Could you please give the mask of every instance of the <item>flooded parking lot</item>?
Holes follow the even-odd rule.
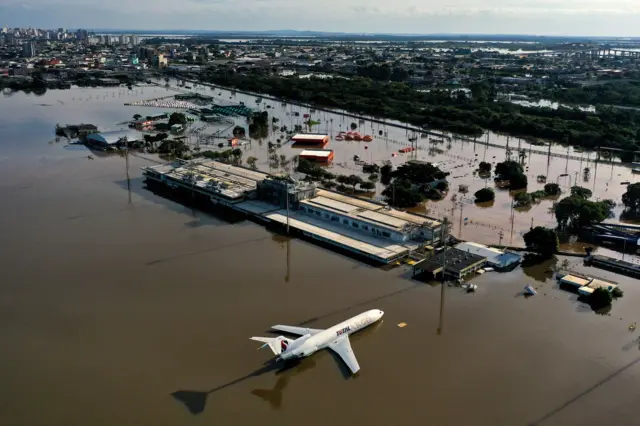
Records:
[[[373,142],[340,141],[332,140],[325,148],[334,150],[335,158],[331,171],[336,174],[359,174],[364,177],[361,167],[353,160],[356,155],[363,161],[381,163],[388,160],[396,167],[411,159],[435,162],[449,173],[450,190],[445,199],[437,202],[429,201],[415,210],[439,218],[447,217],[452,221],[454,235],[488,244],[498,244],[502,233],[502,243],[515,246],[523,246],[522,235],[533,225],[553,226],[556,219],[549,210],[559,198],[549,197],[525,209],[512,209],[513,192],[496,188],[496,200],[490,205],[475,205],[473,194],[484,186],[494,187],[493,179],[484,180],[473,173],[480,161],[490,162],[493,166],[509,158],[522,163],[529,180],[528,193],[542,189],[545,183],[558,183],[566,195],[575,184],[591,189],[594,200],[611,199],[618,203],[613,220],[617,221],[622,209],[620,198],[626,190],[625,182],[633,183],[638,181],[637,174],[618,162],[595,162],[596,153],[558,145],[546,146],[533,145],[524,140],[491,133],[475,140],[456,138],[454,134],[451,141],[433,142],[434,137],[425,137],[405,129],[382,124],[369,120],[361,120],[329,112],[316,110],[222,89],[195,85],[192,91],[213,96],[218,102],[244,102],[247,106],[266,111],[278,120],[276,127],[284,125],[291,130],[297,124],[308,130],[336,135],[341,131],[350,130],[353,122],[360,133],[374,136]],[[243,147],[245,159],[251,156],[258,158],[257,166],[263,170],[274,171],[269,166],[268,142],[275,144],[278,138],[282,143],[276,152],[289,159],[301,152],[287,143],[282,133],[271,129],[268,137],[263,140],[253,140]],[[410,140],[417,136],[417,151],[407,154],[398,153],[401,148],[412,147]],[[304,125],[305,115],[320,123],[309,128]],[[460,185],[468,186],[468,194],[462,198],[458,191]],[[538,175],[546,176],[546,182],[538,182]],[[458,202],[452,202],[451,197],[458,193]],[[378,182],[378,193],[384,188]],[[469,220],[464,226],[464,218]],[[245,125],[241,119],[238,124]]]

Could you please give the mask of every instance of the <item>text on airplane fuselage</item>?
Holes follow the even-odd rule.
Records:
[[[336,331],[338,337],[339,336],[343,334],[351,331],[351,328],[348,326],[340,330]]]

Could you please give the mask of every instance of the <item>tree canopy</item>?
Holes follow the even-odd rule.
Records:
[[[495,199],[495,193],[493,189],[489,188],[482,188],[475,193],[475,202],[477,203],[481,203],[491,201]]]
[[[520,163],[513,161],[506,161],[497,164],[495,168],[496,180],[504,180],[509,181],[509,188],[513,190],[526,188],[528,184],[528,180]]]
[[[481,174],[487,174],[491,172],[492,167],[491,163],[483,161],[479,163],[478,168],[478,172]]]
[[[170,115],[169,120],[169,126],[171,126],[175,124],[180,124],[184,125],[188,122],[184,113],[176,112],[175,112]]]
[[[390,173],[392,177],[398,179],[406,180],[415,185],[422,185],[446,178],[447,174],[431,163],[404,163],[394,171]]]
[[[601,222],[609,216],[615,203],[609,200],[597,202],[590,201],[578,196],[573,195],[563,199],[554,205],[554,210],[556,219],[560,228],[567,228],[573,230],[577,230],[595,223]]]
[[[640,183],[634,183],[627,186],[627,190],[622,196],[622,201],[627,211],[631,213],[633,216],[637,216],[640,211]]]
[[[592,195],[592,191],[586,188],[577,186],[573,186],[572,188],[571,186],[571,196],[576,196],[585,199],[590,199]]]
[[[524,239],[527,249],[540,255],[545,258],[549,258],[558,251],[559,243],[557,234],[555,230],[539,226],[532,229],[524,235]]]
[[[561,194],[561,189],[559,185],[555,183],[549,183],[544,186],[544,190],[545,194],[552,196]]]
[[[385,188],[382,194],[385,197],[388,204],[395,207],[404,208],[414,207],[424,199],[424,196],[419,192],[412,189],[412,185],[410,181],[399,179],[395,179],[390,185]]]

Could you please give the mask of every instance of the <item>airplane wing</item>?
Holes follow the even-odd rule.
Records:
[[[300,327],[284,325],[276,325],[271,327],[272,329],[302,336],[308,334],[314,335],[324,330],[321,329],[316,329]]]
[[[329,348],[338,354],[349,368],[354,375],[358,370],[359,372],[360,367],[354,353],[352,349],[347,335],[330,344]]]

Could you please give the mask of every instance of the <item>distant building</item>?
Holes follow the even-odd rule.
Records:
[[[153,65],[158,68],[163,68],[167,66],[168,62],[167,58],[165,58],[163,54],[158,54],[153,57]]]
[[[36,44],[30,41],[25,43],[22,46],[22,55],[26,58],[32,58],[37,55],[36,54]]]
[[[137,141],[142,139],[142,134],[131,130],[123,130],[119,131],[115,131],[100,133],[95,133],[89,134],[86,138],[86,143],[97,148],[104,149],[122,144],[125,140],[129,143]]]
[[[445,249],[430,257],[417,263],[413,267],[413,276],[423,278],[429,281],[443,274],[448,277],[456,279],[460,279],[467,275],[480,269],[486,262],[488,258],[479,255],[463,251],[456,248],[447,248],[445,253]]]
[[[327,149],[311,149],[309,150],[304,150],[299,154],[299,158],[314,162],[322,163],[324,164],[328,164],[332,162],[334,158],[334,154],[333,150]]]
[[[137,46],[139,43],[139,37],[136,35],[131,35],[130,38],[132,47],[133,46]]]
[[[119,41],[121,45],[124,45],[128,43],[128,37],[126,35],[122,34],[119,37]]]

